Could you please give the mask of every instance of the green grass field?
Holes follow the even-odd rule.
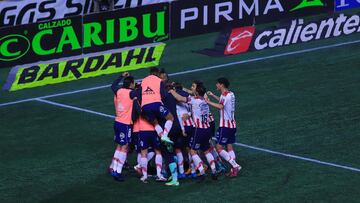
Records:
[[[122,183],[116,182],[105,172],[114,152],[112,118],[91,113],[53,105],[34,100],[0,107],[0,202],[359,202],[360,170],[360,47],[359,34],[314,42],[221,58],[212,58],[190,52],[212,46],[217,34],[209,34],[168,42],[161,64],[170,73],[177,73],[211,66],[252,59],[256,60],[244,63],[174,76],[171,79],[190,87],[192,79],[202,80],[210,90],[215,91],[215,79],[220,76],[228,77],[231,82],[231,90],[235,93],[237,100],[236,114],[238,126],[237,141],[238,143],[317,160],[313,161],[287,157],[241,146],[236,147],[237,158],[243,168],[239,176],[233,179],[221,177],[216,183],[209,178],[202,183],[191,180],[182,181],[179,188],[169,188],[153,181],[146,185],[141,183],[132,173],[126,171],[126,181]],[[10,102],[110,84],[118,76],[109,75],[94,78],[14,92],[0,92],[0,103]],[[55,102],[109,115],[114,115],[112,93],[109,87],[95,90],[50,97],[45,100]],[[9,69],[2,68],[0,72],[0,84],[4,85]],[[147,74],[147,70],[132,71],[136,78],[140,79]],[[129,161],[134,164],[135,160],[132,155]],[[216,120],[219,114],[213,109]],[[301,53],[294,53],[300,50],[307,50]],[[323,162],[339,165],[332,166]]]

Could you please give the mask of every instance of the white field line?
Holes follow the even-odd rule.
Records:
[[[304,161],[311,162],[316,164],[339,168],[356,172],[360,172],[360,169],[352,167],[337,164],[329,162],[322,161],[310,158],[294,155],[275,151],[263,148],[261,148],[253,146],[240,143],[235,143],[235,145],[246,148],[258,151],[269,153],[274,155],[283,156],[292,159],[296,159]],[[98,112],[82,108],[72,106],[59,103],[46,100],[42,99],[36,99],[36,102],[37,101],[64,108],[73,109],[73,110],[85,112],[97,115],[114,119],[115,118],[114,116]]]
[[[169,76],[176,76],[186,74],[203,71],[221,68],[228,67],[234,65],[238,65],[247,63],[260,61],[287,56],[299,54],[312,52],[325,49],[338,47],[348,45],[360,43],[360,40],[356,40],[354,41],[346,42],[323,46],[307,49],[296,51],[288,52],[280,54],[277,54],[269,56],[239,61],[223,64],[205,67],[191,70],[174,73],[169,74]],[[72,91],[48,95],[21,100],[19,100],[11,102],[1,103],[0,106],[1,107],[7,106],[15,104],[27,102],[36,100],[37,99],[43,99],[61,96],[79,93],[83,92],[87,92],[91,91],[110,87],[110,85],[102,85],[104,86],[100,86]]]

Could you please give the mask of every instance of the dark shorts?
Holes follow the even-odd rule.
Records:
[[[209,149],[210,147],[210,141],[211,137],[210,128],[205,129],[199,128],[195,128],[193,135],[190,139],[190,141],[189,145],[192,150],[200,150],[205,151]]]
[[[191,126],[184,126],[185,132],[187,135],[188,136],[184,137],[184,144],[187,148],[189,146],[190,140],[193,135],[194,131],[195,131],[195,127]]]
[[[140,131],[138,135],[138,148],[141,150],[152,148],[156,149],[160,149],[160,140],[156,132],[157,131]]]
[[[114,141],[120,145],[132,144],[131,143],[131,138],[132,126],[130,125],[125,124],[115,121],[114,124],[114,133],[115,133],[114,137]]]
[[[234,144],[236,141],[236,128],[230,128],[220,127],[217,132],[216,136],[217,144],[223,145],[230,144]]]
[[[215,121],[213,121],[209,123],[210,125],[210,129],[211,137],[215,137]]]
[[[170,113],[168,109],[161,103],[159,102],[155,102],[157,103],[153,103],[147,104],[142,107],[142,111],[145,117],[151,122],[155,121],[156,119],[161,120],[163,119],[164,120],[166,116]]]

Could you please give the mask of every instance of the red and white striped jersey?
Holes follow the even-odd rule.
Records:
[[[223,93],[220,97],[220,99],[219,103],[223,105],[225,107],[221,110],[220,111],[220,127],[232,128],[236,128],[236,123],[234,115],[235,109],[235,96],[233,92],[228,91],[228,92]]]
[[[188,99],[187,104],[188,102],[191,106],[192,114],[193,121],[195,122],[195,127],[198,128],[208,128],[210,127],[209,120],[209,107],[203,97],[199,97],[189,96]]]
[[[187,103],[178,103],[176,106],[176,108],[178,119],[181,125],[184,126],[194,126],[194,122],[191,116],[191,106]],[[186,114],[190,116],[189,119],[185,120],[182,119],[182,117],[185,113]]]

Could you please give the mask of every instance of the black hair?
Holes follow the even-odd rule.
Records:
[[[150,74],[154,75],[158,75],[160,71],[159,70],[157,67],[151,67],[150,70]]]
[[[222,84],[223,84],[225,88],[228,88],[230,85],[230,83],[228,79],[224,77],[219,78],[217,79],[217,83]]]
[[[199,96],[203,96],[202,97],[206,94],[206,89],[204,85],[202,84],[198,85],[197,84],[196,91],[199,95]]]
[[[202,82],[198,80],[194,80],[192,83],[196,84],[198,86],[203,86],[203,82]]]
[[[169,90],[174,88],[172,83],[171,82],[167,82],[165,85],[165,88],[168,92]]]
[[[159,71],[160,74],[164,74],[165,73],[166,75],[166,72],[164,68],[161,68]]]
[[[177,82],[174,83],[174,88],[177,90],[182,90],[183,88],[182,84]]]
[[[125,88],[130,88],[130,86],[133,82],[134,84],[134,77],[132,76],[127,76],[129,77],[125,77],[123,83],[122,87]]]

